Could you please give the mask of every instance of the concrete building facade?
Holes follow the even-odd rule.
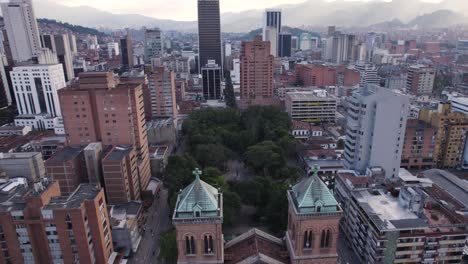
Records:
[[[285,102],[286,110],[292,119],[309,123],[334,123],[336,120],[337,100],[334,96],[328,95],[326,91],[322,90],[318,90],[310,92],[291,92],[287,93]]]
[[[434,154],[437,137],[437,129],[432,125],[417,119],[409,119],[407,122],[401,164],[401,168],[412,169],[429,169],[435,167]]]
[[[162,41],[162,33],[160,29],[158,28],[154,28],[156,29],[146,29],[145,32],[145,62],[147,63],[151,63],[151,59],[161,56],[162,56],[163,52]]]
[[[409,92],[415,95],[431,95],[434,87],[435,75],[435,69],[431,67],[422,65],[416,65],[408,68],[407,82],[406,87],[407,92]]]
[[[151,119],[164,118],[176,118],[178,113],[177,108],[175,90],[175,75],[174,71],[169,71],[164,67],[154,67],[153,72],[148,76],[149,82],[149,86],[151,105]]]
[[[21,152],[19,153],[0,153],[0,171],[5,172],[6,176],[10,178],[20,177],[24,177],[32,182],[44,177],[46,172],[41,152]]]

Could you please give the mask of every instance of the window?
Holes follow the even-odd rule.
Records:
[[[321,242],[320,247],[323,248],[329,248],[331,245],[331,231],[329,230],[322,230],[321,238]]]
[[[304,234],[304,246],[303,244],[304,249],[310,249],[312,248],[313,240],[313,236],[312,231],[305,231]]]
[[[186,236],[186,254],[189,255],[195,255],[195,241],[193,236]]]
[[[205,235],[204,238],[204,253],[207,254],[213,254],[213,239],[211,235]]]

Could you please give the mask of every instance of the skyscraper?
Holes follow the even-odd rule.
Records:
[[[212,100],[221,98],[221,88],[222,68],[217,64],[213,61],[209,61],[208,64],[201,68],[202,73],[203,91],[204,98],[207,100]]]
[[[278,55],[278,49],[279,41],[278,43],[279,36],[276,28],[274,27],[267,27],[265,30],[265,34],[263,38],[263,39],[269,43],[270,43],[270,54],[277,58]]]
[[[291,56],[292,44],[292,35],[289,33],[281,33],[279,36],[279,51],[278,56],[281,57],[289,57]]]
[[[240,70],[241,74],[241,99],[253,99],[273,96],[273,88],[274,58],[270,53],[270,43],[267,41],[262,41],[262,37],[258,36],[253,41],[243,42],[242,47],[240,61],[241,59],[241,66]]]
[[[132,68],[133,68],[133,47],[132,40],[130,35],[125,36],[127,37],[121,39],[120,42],[121,51],[122,57],[121,55],[122,61],[122,66],[124,70],[128,70]]]
[[[163,51],[162,46],[162,36],[161,31],[158,27],[154,29],[146,29],[145,32],[145,62],[147,63],[151,63],[151,59],[157,57],[162,56]]]
[[[384,170],[386,179],[393,180],[397,180],[400,166],[406,125],[407,115],[409,107],[409,97],[375,85],[370,85],[359,89],[352,94],[347,100],[348,109],[347,116],[346,137],[344,157],[344,164],[346,168],[358,171],[360,173],[365,174],[367,168],[372,167],[380,167]]]
[[[199,50],[199,63],[198,67],[201,73],[203,67],[207,65],[209,61],[214,61],[215,64],[219,65],[222,75],[222,67],[223,63],[222,59],[221,42],[220,10],[219,0],[198,0],[198,16]]]
[[[58,35],[41,35],[41,44],[43,48],[48,48],[57,55],[58,62],[62,64],[65,78],[67,82],[71,80],[75,77],[74,73],[73,58],[73,53],[70,44],[69,35],[63,34]]]
[[[16,62],[22,62],[31,60],[34,55],[36,55],[41,46],[38,28],[33,8],[32,0],[11,0],[6,3],[1,3],[1,7],[4,18],[4,21],[12,54],[13,60]]]
[[[275,40],[268,36],[276,36],[276,45],[275,43],[276,50],[272,51],[274,56],[276,53],[275,58],[279,51],[279,36],[281,32],[282,24],[282,15],[281,10],[277,9],[266,9],[264,14],[263,23],[263,40],[271,42]],[[268,28],[274,28],[275,33],[277,34],[272,34],[271,31],[268,35],[266,30],[272,30]],[[273,43],[272,46],[273,48]]]

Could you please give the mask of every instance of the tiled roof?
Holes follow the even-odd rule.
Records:
[[[296,185],[292,187],[292,194],[294,202],[299,213],[327,212],[333,212],[338,211],[338,204],[334,197],[328,188],[322,180],[317,176],[317,172],[313,172],[315,173],[304,179]]]
[[[176,212],[175,216],[180,218],[191,217],[195,216],[195,212],[199,212],[201,217],[217,216],[218,208],[219,210],[218,201],[218,190],[200,179],[198,175],[197,175],[196,179],[179,194],[179,198],[178,203],[176,206]]]

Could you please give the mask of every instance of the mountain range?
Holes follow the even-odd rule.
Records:
[[[364,27],[384,23],[400,22],[404,25],[414,26],[441,27],[462,23],[468,23],[468,5],[465,0],[444,0],[440,3],[429,3],[416,0],[394,0],[390,2],[382,1],[361,2],[338,0],[331,2],[327,2],[323,0],[308,0],[302,3],[277,6],[283,10],[283,24],[293,27],[320,27],[328,25],[335,25],[339,27]],[[164,20],[136,14],[114,14],[87,6],[71,7],[58,4],[48,0],[35,0],[36,16],[40,18],[48,18],[79,25],[101,29],[139,28],[143,26],[150,27],[159,27],[163,30],[196,31],[197,27],[196,21],[184,21]],[[238,13],[221,13],[221,19],[223,32],[247,32],[260,27],[263,10],[250,10]]]

